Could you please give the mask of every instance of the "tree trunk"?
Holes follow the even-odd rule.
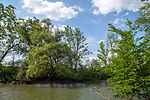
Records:
[[[9,52],[13,47],[9,47],[11,48],[8,48],[4,54],[2,56],[0,60],[0,64],[1,64],[3,60]]]
[[[50,64],[51,67],[49,72],[50,80],[53,80],[56,72],[55,73],[55,68],[51,65]]]

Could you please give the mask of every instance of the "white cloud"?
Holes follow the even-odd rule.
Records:
[[[127,12],[126,11],[125,16],[129,15],[129,12]]]
[[[107,14],[111,12],[115,12],[119,13],[123,10],[133,11],[134,12],[138,11],[138,8],[142,6],[144,4],[140,1],[142,0],[92,0],[93,7],[95,7],[94,11],[93,9],[93,14],[97,15],[102,14]]]
[[[95,47],[96,46],[98,45],[96,44],[97,42],[96,38],[89,36],[91,37],[87,37],[86,42],[87,44],[88,42],[88,46],[91,48]]]
[[[27,16],[22,18],[26,19],[25,20],[31,19],[31,17]]]
[[[114,20],[113,24],[115,24],[115,25],[120,23],[121,22],[127,21],[124,19],[120,19],[118,18]]]
[[[52,33],[53,31],[54,33],[58,30],[64,31],[66,26],[67,25],[57,25],[59,26],[54,25],[52,29]]]
[[[76,6],[71,7],[74,8],[80,11],[81,12],[83,12],[83,9],[78,6],[74,5]]]
[[[66,26],[68,25],[60,25],[59,24],[58,29],[64,31]]]
[[[24,4],[22,7],[25,8],[27,8],[29,12],[36,14],[39,14],[44,15],[52,20],[60,21],[61,20],[70,19],[77,15],[79,12],[83,11],[80,7],[76,6],[74,6],[66,7],[63,2],[59,1],[61,2],[50,2],[46,0],[22,0]]]
[[[88,37],[86,41],[88,43],[92,43],[96,41],[96,39],[92,37]]]
[[[97,22],[97,21],[92,19],[91,21],[90,19],[91,22],[96,24]]]
[[[56,30],[65,31],[65,27],[67,27],[67,25],[63,25],[59,24],[57,26],[55,25],[53,26],[52,31],[53,32],[58,31]],[[70,27],[74,30],[76,28],[72,27]]]
[[[97,57],[92,56],[88,58],[89,60],[90,61],[98,59]]]
[[[35,19],[32,17],[27,16],[22,18],[24,18],[24,20],[32,19],[33,20]],[[36,18],[40,19],[37,17],[36,17]]]
[[[94,9],[93,12],[94,15],[99,15],[101,13],[96,9]]]
[[[96,43],[100,44],[102,42],[104,42],[104,40],[101,40]]]
[[[96,52],[94,52],[92,53],[96,55],[100,53],[98,51],[94,51]]]

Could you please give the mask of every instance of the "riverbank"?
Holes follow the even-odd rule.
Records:
[[[31,81],[27,80],[29,81],[25,80],[15,80],[9,83],[7,81],[1,80],[0,79],[0,84],[11,84],[15,85],[16,83],[16,85],[21,84],[54,84],[52,83],[59,84],[66,84],[79,83],[83,83],[90,84],[102,82],[107,82],[107,80],[103,80],[89,81],[84,81],[70,80],[37,80]]]

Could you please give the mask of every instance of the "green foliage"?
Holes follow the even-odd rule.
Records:
[[[110,77],[108,81],[113,87],[112,89],[115,94],[116,97],[137,97],[141,99],[146,99],[146,100],[150,99],[149,94],[150,96],[150,51],[150,26],[149,28],[150,22],[150,16],[149,18],[150,12],[150,5],[149,3],[145,3],[145,5],[139,10],[141,10],[141,14],[139,18],[134,21],[136,22],[132,22],[128,20],[127,21],[126,26],[130,29],[123,31],[120,29],[115,28],[114,26],[110,24],[110,28],[109,30],[113,35],[114,33],[113,37],[109,38],[108,39],[107,44],[100,43],[100,51],[99,49],[100,54],[98,54],[98,57],[106,67],[106,71],[109,75]],[[140,33],[144,33],[144,35],[140,37],[136,38],[134,36]],[[110,52],[111,57],[109,59],[108,55]],[[116,37],[121,37],[120,39]],[[115,47],[111,46],[114,45]],[[109,45],[108,47],[106,46]]]
[[[144,6],[140,8],[140,15],[138,19],[136,19],[134,26],[135,29],[139,29],[141,31],[145,31],[146,33],[150,33],[150,16],[149,18],[150,12],[150,5],[149,1],[145,0],[146,1]]]
[[[75,71],[77,70],[71,67],[67,67],[63,66],[64,67],[59,67],[56,71],[56,79],[61,80],[66,80],[81,81],[91,81],[107,79],[108,76],[105,72],[105,68],[103,67],[99,67],[101,66],[98,60],[92,60],[91,62],[89,61],[85,62],[87,63],[86,65],[79,68],[77,69],[79,70]]]
[[[34,23],[31,30],[32,30],[30,34],[30,40],[32,45],[31,45],[27,56],[28,58],[28,64],[29,64],[26,76],[28,78],[41,78],[48,77],[49,79],[53,79],[56,73],[56,71],[57,67],[62,66],[66,66],[70,65],[68,62],[68,53],[72,51],[69,50],[71,50],[70,47],[66,46],[68,45],[62,41],[61,42],[62,34],[57,30],[54,32],[50,29],[52,26],[49,21],[51,21],[47,19],[47,20],[38,21],[37,19],[36,23],[33,19]],[[44,27],[43,25],[44,23]]]
[[[84,57],[90,53],[87,48],[87,43],[85,43],[86,39],[84,35],[80,30],[81,29],[77,28],[74,29],[68,26],[65,29],[65,31],[61,31],[58,29],[54,29],[54,28],[49,19],[46,19],[40,20],[34,17],[33,19],[29,19],[25,20],[25,19],[18,18],[17,19],[14,11],[14,7],[10,5],[5,7],[3,4],[0,4],[0,60],[0,79],[10,82],[15,79],[20,80],[28,79],[32,80],[37,79],[51,79],[49,80],[58,79],[62,79],[82,81],[85,80],[95,80],[104,79],[105,72],[100,67],[98,70],[99,65],[96,60],[92,62],[89,67],[83,65],[83,61]],[[13,62],[13,65],[17,64],[17,67],[7,66],[2,65],[3,61],[7,55],[13,53],[25,60],[22,62],[17,63]]]
[[[55,80],[56,78],[56,80],[60,80],[64,81],[67,80],[65,81],[70,80],[74,80],[72,79],[75,71],[74,70],[72,67],[64,66],[58,66],[56,70]]]
[[[22,61],[24,62],[21,62],[19,67],[18,70],[16,78],[16,80],[25,80],[26,79],[25,75],[26,76],[27,67],[28,65],[26,61]]]
[[[10,5],[6,7],[4,7],[4,5],[0,3],[0,46],[1,44],[0,49],[0,64],[6,55],[10,50],[11,49],[12,49],[15,44],[13,44],[14,40],[17,38],[16,35],[16,29],[14,25],[16,21],[16,17],[14,11],[14,7]]]
[[[4,65],[3,67],[0,63],[0,78],[2,78],[2,76],[4,69]]]
[[[117,55],[116,57],[112,57],[112,63],[110,65],[111,77],[109,82],[113,84],[111,85],[114,85],[113,91],[115,92],[117,96],[119,96],[123,97],[131,95],[133,92],[132,90],[138,89],[137,87],[133,86],[134,82],[136,82],[137,78],[136,80],[136,61],[134,57],[134,56],[136,52],[134,50],[135,45],[133,37],[134,35],[130,32],[132,31],[122,31],[117,29],[112,26],[110,26],[112,32],[117,32],[115,33],[121,35],[122,39],[117,41],[117,49],[113,49],[114,52],[118,54]]]
[[[17,19],[14,11],[15,7],[14,7],[11,5],[6,6],[6,8],[1,2],[0,5],[0,46],[1,44],[0,49],[0,63],[2,63],[4,59],[7,55],[13,53],[11,52],[15,52],[19,54],[24,53],[24,48],[25,50],[26,46],[24,42],[23,32],[21,32],[25,29],[22,28],[22,21],[21,19]]]
[[[17,67],[11,66],[6,66],[8,67],[3,67],[2,72],[0,72],[0,80],[6,80],[4,81],[10,82],[14,80],[15,80],[17,73]]]
[[[65,36],[64,39],[66,43],[67,43],[70,48],[71,46],[72,53],[69,54],[70,58],[69,56],[71,62],[77,72],[77,69],[81,67],[82,65],[82,60],[84,57],[84,56],[89,54],[89,52],[87,48],[87,43],[85,43],[86,39],[83,34],[79,29],[80,28],[76,28],[74,29],[68,26],[64,28],[66,29],[65,30],[64,32]]]
[[[135,34],[131,31],[133,30],[126,31],[122,31],[111,26],[112,32],[114,32],[117,34],[121,35],[122,38],[123,39],[115,41],[117,42],[117,49],[113,49],[112,51],[118,54],[112,58],[112,62],[110,65],[111,77],[109,81],[114,87],[113,90],[116,94],[116,96],[122,97],[131,96],[136,96],[140,98],[147,98],[146,96],[144,97],[144,95],[149,95],[149,87],[146,87],[150,85],[150,79],[149,81],[150,73],[146,71],[149,70],[149,66],[150,68],[149,63],[150,60],[149,55],[149,40],[146,44],[143,40],[142,42],[138,44],[135,41],[135,37],[134,39]],[[143,45],[141,45],[141,43],[143,44],[147,47],[143,48]],[[143,85],[144,83],[145,85],[145,86]]]
[[[101,80],[105,80],[109,78],[109,74],[107,73],[106,72],[106,68],[104,67],[98,67],[100,66],[94,68],[94,69],[97,74],[99,74],[99,79]]]
[[[103,42],[101,42],[100,45],[100,50],[97,51],[101,53],[96,56],[102,61],[100,62],[102,62],[104,67],[107,67],[108,65],[108,57],[109,51],[107,47],[105,50],[105,46]]]
[[[66,49],[66,45],[62,43],[50,43],[48,44],[43,45],[45,46],[40,47],[36,47],[32,49],[31,50],[28,55],[29,55],[29,59],[28,60],[29,64],[29,68],[27,72],[27,77],[35,77],[33,78],[43,77],[48,74],[51,79],[55,73],[56,67],[61,66],[63,65],[63,61],[65,61],[64,54],[62,54]]]
[[[106,73],[105,73],[103,68],[98,67],[94,68],[89,68],[83,67],[78,69],[78,72],[76,72],[76,70],[72,68],[69,68],[71,69],[65,67],[61,67],[61,70],[59,67],[59,70],[56,70],[56,79],[62,80],[66,80],[79,81],[92,81],[106,79]]]
[[[115,41],[119,38],[118,37],[117,35],[113,33],[109,33],[107,36],[107,41],[106,42],[102,42],[98,45],[100,45],[100,49],[98,50],[99,54],[97,54],[97,56],[100,60],[101,66],[105,67],[109,67],[109,65],[111,62],[112,55],[113,56],[115,56],[115,53],[111,50],[115,48],[116,48],[116,42],[113,41]]]

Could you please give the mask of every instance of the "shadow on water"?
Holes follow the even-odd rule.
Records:
[[[105,100],[105,99],[98,95],[94,93],[94,87],[98,88],[100,91],[100,93],[112,99],[110,100],[121,100],[119,99],[113,98],[113,93],[109,90],[105,88],[110,86],[105,82],[99,82],[101,83],[97,83],[87,84],[82,83],[64,84],[40,84],[22,85],[0,85],[0,100]]]

